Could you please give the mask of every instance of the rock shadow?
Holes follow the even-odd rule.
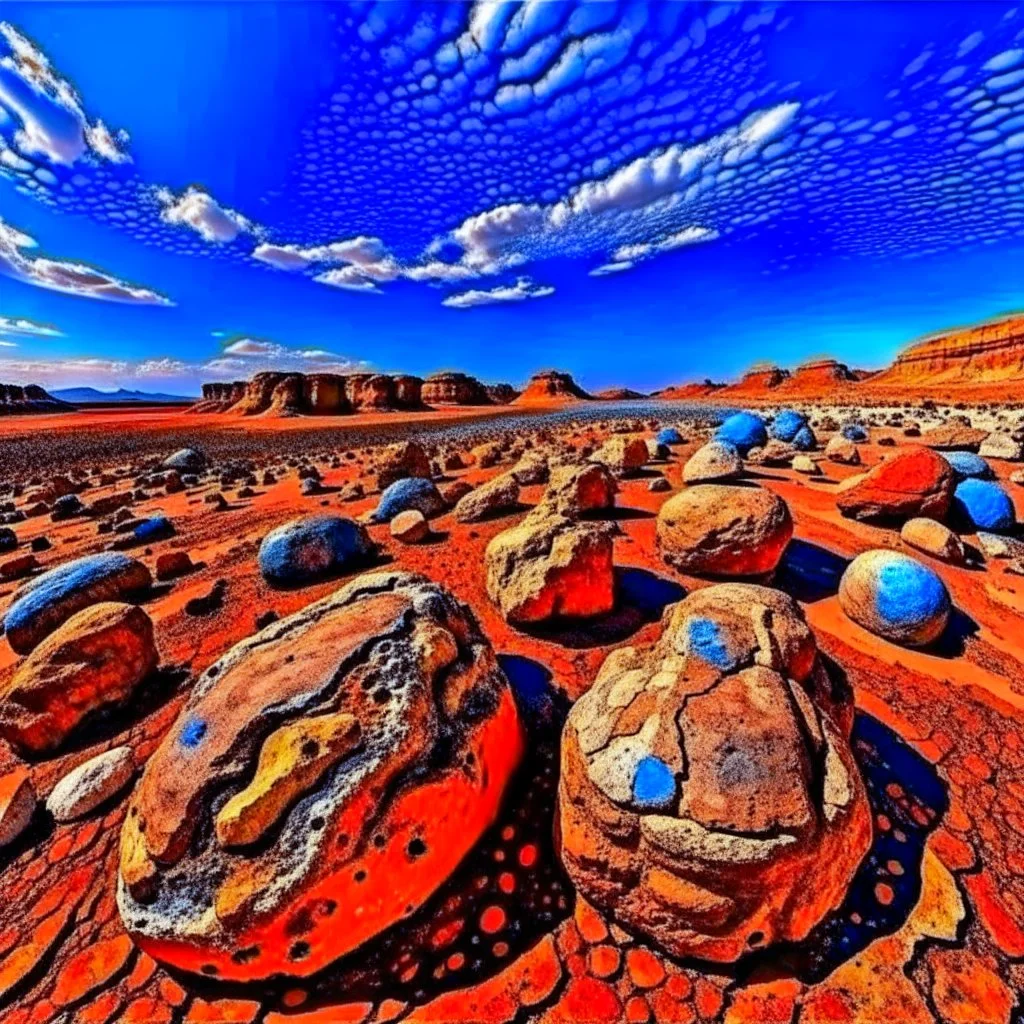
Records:
[[[611,612],[591,619],[562,619],[524,629],[529,635],[573,649],[584,649],[618,643],[627,639],[648,623],[659,620],[666,606],[681,601],[687,592],[679,583],[644,569],[633,567],[615,567],[616,604]]]
[[[274,978],[260,985],[219,982],[169,968],[169,972],[190,992],[216,998],[263,999],[265,1010],[304,1014],[321,1007],[396,999],[417,1007],[446,992],[476,984],[494,976],[547,935],[572,912],[573,890],[554,847],[560,733],[569,708],[569,700],[554,684],[548,668],[520,655],[498,655],[498,661],[510,682],[525,729],[526,745],[522,760],[505,793],[498,818],[448,880],[424,906],[371,941],[305,980]],[[309,994],[300,1007],[289,1008],[284,1000],[296,987]]]
[[[776,571],[775,584],[801,602],[813,602],[836,595],[840,580],[851,560],[828,549],[804,540],[791,539]]]

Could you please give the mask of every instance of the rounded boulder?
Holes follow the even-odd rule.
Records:
[[[716,439],[730,444],[739,451],[740,455],[745,455],[753,448],[762,447],[766,444],[768,436],[764,421],[760,416],[747,412],[740,412],[728,417],[716,431]]]
[[[407,477],[390,484],[384,491],[373,514],[373,520],[380,522],[388,522],[400,513],[412,509],[419,511],[428,519],[441,514],[446,508],[444,500],[432,480],[419,477]]]
[[[185,707],[149,760],[132,796],[122,830],[117,900],[123,923],[141,949],[167,965],[228,981],[309,976],[373,938],[424,904],[445,881],[496,818],[505,788],[521,757],[524,737],[511,689],[472,613],[437,584],[409,573],[370,573],[235,646],[201,675]]]
[[[374,546],[364,527],[350,519],[333,516],[316,516],[291,521],[275,529],[265,536],[259,548],[258,561],[261,574],[268,583],[279,586],[291,586],[313,582],[363,565],[372,557]]]
[[[141,681],[153,671],[159,660],[151,621],[144,609],[123,603],[105,602],[76,613],[38,645],[17,670],[0,695],[0,734],[22,751],[37,754],[57,749],[86,717],[102,709],[125,704]]]
[[[119,601],[143,591],[151,585],[152,577],[147,567],[137,560],[120,553],[111,552],[84,557],[62,564],[23,585],[16,593],[4,621],[4,628],[11,647],[19,654],[28,654],[45,638],[80,610],[105,601]]]
[[[950,451],[943,453],[942,457],[950,464],[957,482],[968,478],[985,479],[991,479],[994,475],[990,465],[978,454],[967,451]]]
[[[736,448],[732,445],[722,441],[712,440],[695,451],[688,460],[683,469],[683,481],[689,484],[737,479],[744,471],[743,462]]]
[[[1013,501],[998,482],[967,477],[957,485],[953,497],[953,513],[961,528],[998,533],[1014,530],[1016,520]]]
[[[704,484],[687,488],[667,501],[659,511],[657,519],[657,542],[663,558],[681,572],[698,575],[746,577],[766,575],[776,568],[793,533],[793,522],[787,505],[780,497],[763,488]]]
[[[861,521],[902,522],[909,518],[924,517],[942,520],[948,512],[954,487],[953,472],[948,462],[929,448],[913,444],[902,449],[861,476],[844,481],[837,495],[837,507],[846,516]]]
[[[849,617],[871,633],[898,644],[916,647],[925,646],[936,640],[944,631],[951,613],[951,604],[948,592],[940,577],[928,566],[902,553],[880,549],[866,552],[856,557],[846,569],[841,579],[838,593],[839,603]]]
[[[575,702],[563,730],[558,808],[561,858],[578,892],[623,927],[675,956],[729,962],[776,943],[801,940],[842,901],[871,841],[872,823],[865,787],[848,741],[853,718],[852,693],[840,670],[826,666],[797,604],[783,592],[747,584],[725,584],[696,591],[674,607],[658,640],[650,646],[618,648],[607,657],[590,689]]]
[[[807,424],[807,416],[795,410],[787,409],[778,413],[772,422],[769,436],[785,442],[792,443],[798,434]]]

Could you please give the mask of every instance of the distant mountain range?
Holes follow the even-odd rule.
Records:
[[[109,392],[90,387],[74,387],[62,389],[51,390],[50,394],[54,397],[72,404],[109,403],[131,403],[148,404],[171,403],[189,403],[196,401],[194,397],[161,393],[150,393],[122,388],[115,391]]]

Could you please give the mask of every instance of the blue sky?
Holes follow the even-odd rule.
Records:
[[[201,380],[244,378],[261,369],[375,369],[422,374],[450,367],[514,384],[544,366],[568,369],[592,389],[620,383],[648,390],[702,376],[730,377],[760,359],[787,365],[827,352],[857,366],[879,366],[915,336],[1024,307],[1024,9],[1005,3],[645,3],[622,0],[530,3],[13,3],[0,8],[0,379],[57,386],[75,383],[196,392]]]

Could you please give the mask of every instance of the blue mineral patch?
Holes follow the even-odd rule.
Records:
[[[897,626],[910,626],[925,622],[943,613],[949,602],[948,594],[939,576],[929,567],[911,558],[899,558],[895,558],[879,570],[875,598],[878,614],[883,620]]]
[[[194,718],[187,721],[181,730],[180,739],[181,745],[191,749],[195,748],[203,739],[207,731],[207,723],[201,719]]]
[[[717,668],[726,671],[735,667],[735,659],[730,652],[717,623],[710,619],[699,617],[688,620],[686,627],[689,653],[702,659]]]
[[[661,759],[651,754],[642,758],[637,765],[632,790],[634,802],[643,809],[656,810],[664,810],[670,808],[676,797],[676,782],[673,773]]]

